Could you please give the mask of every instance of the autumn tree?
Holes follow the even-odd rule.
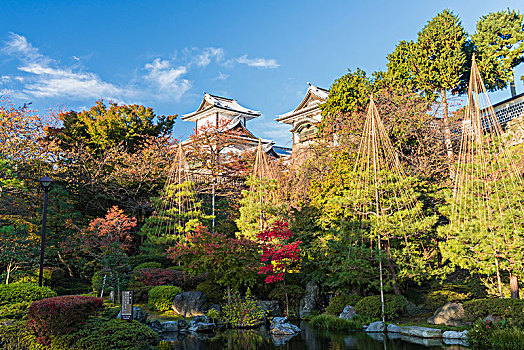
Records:
[[[221,214],[217,209],[217,204],[220,198],[228,198],[230,204],[239,199],[243,185],[243,180],[245,176],[246,162],[241,153],[246,147],[243,137],[246,130],[229,119],[219,119],[216,124],[209,122],[196,128],[185,148],[187,160],[192,173],[192,178],[198,193],[206,195],[211,200],[203,205],[209,205],[213,218],[211,227],[213,231],[217,221],[216,217]],[[227,207],[222,209],[228,211]]]
[[[103,273],[107,275],[109,285],[117,289],[124,285],[126,276],[128,271],[127,260],[127,254],[132,242],[132,237],[130,232],[137,224],[136,219],[129,217],[121,210],[114,205],[103,218],[97,218],[91,221],[86,229],[81,231],[79,237],[80,248],[82,248],[102,266]]]
[[[288,294],[286,286],[286,276],[291,273],[295,273],[299,272],[300,268],[299,264],[301,260],[300,251],[300,241],[291,241],[293,234],[288,228],[289,223],[281,221],[276,221],[275,223],[259,233],[257,237],[262,243],[263,252],[261,257],[261,261],[264,265],[260,267],[259,274],[266,275],[265,282],[268,283],[282,282],[284,290],[286,303],[286,315],[289,316],[289,303]]]
[[[220,285],[227,287],[228,293],[232,288],[236,290],[243,286],[252,286],[256,279],[256,273],[258,269],[258,244],[244,237],[232,238],[220,233],[210,233],[204,226],[198,226],[194,231],[188,232],[184,240],[179,242],[174,246],[169,248],[168,255],[175,263],[182,263],[183,270],[188,273],[195,276],[204,273],[210,273],[212,278]]]
[[[80,112],[71,111],[62,113],[58,115],[63,127],[53,131],[54,136],[66,147],[79,142],[94,150],[102,150],[121,145],[128,151],[133,151],[139,148],[146,137],[159,137],[169,135],[175,123],[176,115],[158,116],[151,107],[145,107],[141,105],[119,105],[111,101],[107,107],[101,99],[96,104],[88,110]]]

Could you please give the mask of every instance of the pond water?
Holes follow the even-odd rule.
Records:
[[[248,349],[258,350],[281,349],[308,349],[312,350],[329,349],[388,350],[414,350],[419,349],[434,350],[438,349],[459,350],[465,350],[469,348],[459,345],[446,345],[440,340],[433,339],[407,338],[400,339],[400,335],[389,337],[379,334],[373,334],[369,335],[364,332],[331,332],[314,329],[306,322],[301,322],[300,326],[302,330],[298,335],[291,337],[275,337],[270,335],[264,326],[259,329],[237,330],[229,329],[223,332],[206,334],[180,334],[176,333],[164,335],[164,340],[170,341],[173,349],[180,350],[193,349],[197,350],[204,349],[208,350],[221,349]]]

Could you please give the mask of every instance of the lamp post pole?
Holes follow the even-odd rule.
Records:
[[[39,273],[39,286],[42,287],[43,283],[43,267],[44,261],[45,239],[46,232],[47,210],[48,194],[51,189],[52,185],[52,179],[47,175],[42,178],[39,181],[44,191],[43,215],[42,219],[41,242],[40,258]]]

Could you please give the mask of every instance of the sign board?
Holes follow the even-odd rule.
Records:
[[[121,315],[121,319],[124,320],[133,320],[133,291],[123,291],[122,294]]]

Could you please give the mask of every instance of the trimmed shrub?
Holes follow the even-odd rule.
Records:
[[[20,320],[27,319],[27,311],[30,303],[26,302],[21,302],[23,303],[18,303],[5,305],[0,308],[0,320],[8,319],[11,320]]]
[[[53,290],[48,287],[40,287],[36,285],[31,284],[19,283],[15,283],[7,285],[0,285],[0,306],[7,303],[11,304],[14,303],[31,302],[51,297],[55,297],[57,294]]]
[[[251,293],[249,287],[244,298],[243,299],[237,291],[231,293],[231,303],[224,306],[222,312],[224,317],[224,321],[235,328],[246,328],[255,326],[262,322],[265,316],[265,313],[261,306],[257,303],[256,299]]]
[[[114,319],[107,321],[96,319],[90,321],[79,331],[75,333],[73,337],[69,338],[70,349],[79,350],[118,350],[122,349],[135,350],[153,350],[159,341],[158,335],[148,327],[136,321],[131,322]]]
[[[360,315],[371,318],[373,320],[381,318],[381,300],[379,295],[375,296],[370,296],[362,298],[355,306],[356,312]],[[394,319],[398,317],[406,311],[407,301],[404,296],[390,295],[384,295],[385,303],[385,315],[388,320]]]
[[[155,268],[162,268],[162,264],[158,262],[152,261],[148,262],[145,262],[140,264],[136,266],[133,270],[134,271],[142,269]]]
[[[223,299],[224,292],[224,288],[215,283],[209,281],[205,281],[197,285],[196,290],[201,292],[205,294],[210,302],[216,304],[220,304]]]
[[[469,299],[469,295],[464,293],[457,292],[452,290],[437,290],[431,292],[425,296],[424,305],[429,310],[434,311],[446,304],[450,302],[454,302],[461,303],[464,301]]]
[[[331,298],[329,305],[325,310],[330,314],[335,315],[339,315],[347,305],[355,306],[363,297],[353,294],[341,294]]]
[[[38,341],[43,344],[50,344],[50,338],[71,333],[84,323],[88,317],[95,314],[103,308],[103,300],[99,298],[87,296],[60,296],[45,299],[34,302],[29,306],[28,313],[28,326],[36,333]]]
[[[155,268],[150,268],[146,269],[142,269],[138,270],[133,273],[134,277],[137,281],[149,286],[171,285],[178,286],[184,290],[194,290],[199,283],[205,281],[205,276],[203,275],[193,277],[178,270]]]
[[[148,305],[150,309],[161,311],[166,311],[171,309],[173,302],[174,297],[182,292],[181,288],[174,286],[165,285],[163,286],[157,286],[151,289],[148,294]]]
[[[497,318],[504,319],[510,323],[515,325],[524,326],[524,299],[509,299],[495,298],[493,299],[478,299],[465,302],[463,305],[465,313],[469,317],[469,321],[473,321],[491,315]]]
[[[167,256],[159,255],[143,254],[141,255],[137,255],[129,257],[128,262],[133,269],[137,266],[143,263],[150,262],[157,262],[161,264],[163,266],[169,266],[173,262],[166,257]]]

